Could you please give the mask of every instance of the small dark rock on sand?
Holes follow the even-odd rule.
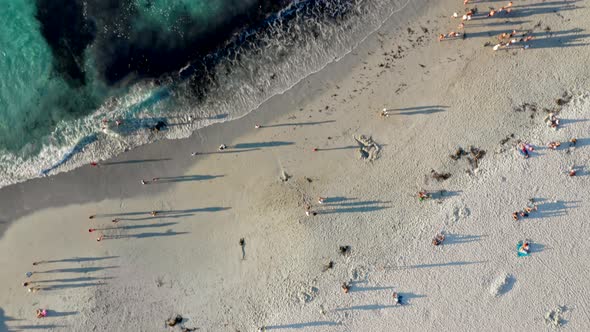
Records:
[[[438,181],[442,181],[446,180],[451,177],[451,174],[449,173],[438,173],[437,171],[433,170],[431,170],[431,177],[436,180]]]
[[[556,99],[556,104],[560,106],[562,106],[570,102],[573,96],[566,91],[562,96],[561,98]]]
[[[328,270],[333,268],[334,266],[334,262],[332,261],[331,260],[328,264],[324,265],[323,270],[322,268],[322,272],[326,272]]]
[[[350,253],[351,247],[347,245],[345,246],[340,246],[339,249],[341,255],[346,255]]]
[[[450,154],[450,158],[454,160],[458,160],[463,156],[464,156],[468,154],[463,148],[459,147],[451,156]]]

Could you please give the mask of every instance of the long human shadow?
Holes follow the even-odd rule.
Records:
[[[473,24],[469,23],[469,28],[478,27],[490,27],[499,26],[510,25],[511,27],[518,26],[531,22],[532,21],[528,20],[524,21],[525,20],[515,21],[506,20],[504,21],[499,22],[479,23]]]
[[[346,311],[359,310],[363,311],[372,310],[379,310],[393,308],[402,307],[398,305],[386,305],[374,304],[372,305],[365,305],[353,306],[345,308],[336,308],[335,311]]]
[[[411,293],[399,292],[401,293],[397,293],[401,296],[403,300],[404,301],[408,301],[412,299],[423,298],[427,297],[426,295],[420,294]],[[406,303],[403,304],[407,304],[407,302]]]
[[[590,45],[590,43],[586,42],[578,42],[581,40],[587,40],[590,36],[590,34],[570,34],[572,35],[558,36],[557,37],[553,36],[542,38],[534,39],[529,42],[531,49],[556,48],[573,47],[585,46]]]
[[[568,5],[572,5],[577,2],[579,1],[577,0],[569,0],[565,1],[549,1],[537,3],[521,4],[513,4],[512,8],[528,8],[533,7],[552,6],[556,5],[561,6]]]
[[[101,257],[76,257],[63,259],[53,260],[44,260],[36,262],[37,263],[33,265],[47,264],[50,263],[58,263],[79,262],[86,262],[103,260],[110,259],[118,258],[121,256],[105,256]]]
[[[194,213],[185,213],[187,214],[182,214],[162,215],[150,216],[146,217],[130,218],[116,218],[120,221],[144,221],[148,220],[167,219],[175,219],[187,217],[194,216]]]
[[[448,233],[450,234],[445,234],[445,236],[444,245],[463,244],[472,242],[476,242],[480,241],[483,237],[487,237],[487,235],[468,235],[454,234]]]
[[[561,3],[561,5],[548,6],[542,7],[540,6],[536,7],[528,5],[525,7],[519,7],[514,9],[507,17],[510,18],[521,18],[538,15],[558,13],[559,12],[574,10],[584,8],[583,6],[571,5],[567,3]]]
[[[167,223],[147,224],[140,225],[118,226],[107,227],[97,228],[93,228],[93,229],[98,231],[113,230],[129,230],[146,228],[150,228],[163,227],[172,226],[178,224],[178,222],[165,222]]]
[[[189,213],[206,212],[216,212],[230,209],[230,207],[208,207],[206,208],[202,208],[179,210],[171,210],[157,211],[157,214],[162,215],[187,214]],[[124,212],[120,213],[100,214],[96,214],[94,218],[106,217],[129,216],[150,215],[152,211],[143,211],[139,212]]]
[[[577,141],[575,145],[569,144],[571,143],[565,143],[566,147],[573,147],[577,149],[578,148],[586,147],[586,146],[590,145],[590,138],[579,138],[581,139],[577,139]]]
[[[50,324],[46,324],[44,325],[19,325],[10,327],[10,330],[6,330],[8,331],[12,331],[14,332],[24,330],[53,330],[57,328],[63,328],[67,327],[64,325]]]
[[[576,208],[581,201],[556,201],[554,202],[545,202],[537,205],[537,211],[533,212],[529,214],[529,218],[533,219],[542,218],[558,217],[567,215],[567,210],[571,209]],[[537,199],[538,202],[541,199]]]
[[[549,32],[543,31],[538,31],[527,34],[535,38],[526,43],[527,44],[531,45],[532,48],[535,42],[540,40],[553,37],[553,38],[562,36],[566,36],[570,34],[582,32],[584,30],[578,28],[560,31],[553,31]],[[499,30],[491,30],[487,31],[471,32],[467,33],[467,38],[490,37],[496,37],[503,33],[510,32],[505,29]],[[521,48],[525,43],[518,43],[514,45]],[[521,37],[520,32],[513,38],[520,39]]]
[[[388,112],[393,111],[406,111],[419,110],[438,109],[447,108],[450,106],[440,105],[431,105],[429,106],[419,106],[400,108],[395,108],[387,109]]]
[[[347,213],[363,213],[376,211],[389,208],[389,206],[384,206],[381,204],[386,204],[391,202],[385,201],[370,200],[370,201],[345,202],[341,203],[334,203],[328,204],[324,203],[325,208],[319,211],[319,213],[324,214]]]
[[[575,123],[584,122],[586,122],[590,120],[590,119],[571,119],[563,118],[561,119],[560,120],[560,128],[564,128],[569,126]]]
[[[339,147],[331,148],[317,148],[317,151],[323,151],[340,150],[353,149],[357,149],[360,147],[357,145],[350,145],[348,146]]]
[[[301,329],[309,327],[330,326],[335,326],[340,325],[339,323],[331,321],[317,321],[313,322],[299,323],[294,324],[278,325],[270,326],[266,326],[265,328],[266,330],[279,329]]]
[[[298,126],[303,126],[318,125],[323,124],[337,122],[334,120],[328,120],[324,121],[306,122],[282,123],[280,124],[265,125],[261,127],[263,128],[281,127]]]
[[[96,283],[89,282],[91,283],[73,283],[54,285],[46,286],[42,287],[43,292],[44,291],[49,291],[65,289],[76,288],[82,288],[105,285],[104,283],[100,283],[94,282]]]
[[[77,278],[71,278],[53,279],[39,280],[35,280],[34,283],[47,283],[60,282],[64,283],[73,282],[84,282],[102,280],[107,280],[114,279],[114,277],[79,277]]]
[[[75,315],[80,313],[78,311],[62,312],[57,311],[53,310],[47,310],[47,317],[61,317]]]
[[[52,273],[86,273],[95,272],[108,269],[114,269],[120,267],[118,266],[106,266],[104,267],[92,267],[70,268],[65,268],[55,269],[43,271],[37,271],[33,272],[33,275],[39,274]]]
[[[367,200],[369,201],[356,201],[352,202],[336,203],[328,203],[324,202],[324,205],[328,206],[345,207],[351,207],[367,205],[386,204],[391,203],[391,201],[371,200]]]
[[[243,153],[253,151],[257,151],[262,149],[260,148],[251,148],[253,149],[249,149],[231,150],[233,149],[227,150],[208,152],[207,152],[198,153],[203,155],[222,154],[220,155],[226,154]]]
[[[280,141],[272,141],[268,142],[264,142],[246,143],[241,143],[237,144],[232,147],[234,149],[248,149],[263,148],[274,147],[291,145],[295,144],[294,142]]]
[[[445,267],[458,266],[462,266],[478,264],[487,263],[487,261],[458,261],[454,262],[443,263],[423,264],[416,265],[402,266],[398,266],[393,269],[413,269],[432,268]]]
[[[4,309],[0,307],[0,331],[4,332],[5,331],[9,331],[9,329],[7,325],[6,326],[6,322],[11,321],[19,321],[23,319],[16,319],[5,315],[5,313]]]
[[[181,182],[194,181],[198,181],[209,180],[225,176],[223,175],[184,175],[186,176],[166,177],[160,177],[155,181],[151,181],[150,184],[167,183]]]
[[[529,245],[529,252],[532,253],[538,253],[544,251],[546,248],[546,246],[542,244],[535,242],[531,242]]]
[[[410,111],[403,111],[395,113],[397,115],[424,115],[442,112],[444,112],[447,110],[440,108],[433,108],[431,109],[426,109]]]
[[[168,231],[166,232],[148,232],[136,234],[114,235],[105,235],[104,238],[105,240],[128,239],[140,239],[158,237],[164,237],[182,235],[189,234],[189,232],[180,232]]]
[[[391,286],[387,286],[379,287],[380,286],[372,287],[358,287],[353,283],[352,287],[350,288],[349,292],[358,292],[375,291],[388,290],[392,290],[396,288],[396,287]]]
[[[173,160],[170,158],[159,158],[157,159],[142,159],[128,160],[122,161],[102,162],[101,161],[100,166],[108,166],[126,164],[134,164],[145,163],[156,162]]]

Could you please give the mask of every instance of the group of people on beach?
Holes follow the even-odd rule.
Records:
[[[521,34],[520,38],[516,38],[517,34],[516,29],[509,32],[503,33],[498,36],[498,42],[493,46],[493,50],[496,51],[500,49],[507,49],[517,47],[524,49],[528,49],[530,45],[524,44],[521,46],[515,46],[519,43],[526,43],[534,38],[531,32],[527,31]],[[460,38],[465,39],[467,35],[464,31],[466,27],[466,22],[471,21],[478,13],[478,7],[472,8],[465,8],[465,13],[461,15],[455,11],[451,16],[452,19],[461,19],[461,23],[459,24],[458,29],[463,31],[463,32],[452,31],[446,34],[439,34],[438,39],[440,41],[451,39],[456,39]],[[479,17],[483,18],[491,18],[496,17],[500,14],[508,15],[512,13],[513,2],[511,1],[504,6],[497,9],[491,7],[488,13]],[[465,6],[469,5],[471,1],[467,0],[463,0]],[[492,45],[488,41],[484,46]]]

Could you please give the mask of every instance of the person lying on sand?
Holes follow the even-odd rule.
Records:
[[[552,141],[547,144],[547,146],[549,149],[556,150],[561,144],[560,142]]]
[[[427,199],[431,198],[431,196],[428,192],[424,191],[420,191],[419,193],[418,191],[418,197],[420,201],[425,201],[423,200]]]
[[[458,38],[462,36],[464,38],[465,38],[465,34],[463,33],[451,31],[447,35],[441,34],[439,36],[439,41],[441,41],[448,38]]]
[[[549,113],[544,119],[545,123],[551,128],[555,130],[556,130],[559,125],[559,120],[555,114],[553,113]]]
[[[513,212],[512,215],[513,220],[518,220],[518,212]]]
[[[527,256],[530,254],[530,250],[529,243],[528,241],[523,241],[519,246],[518,252],[520,255]]]
[[[42,318],[47,316],[47,312],[46,309],[40,309],[40,308],[36,310],[36,317],[38,318]]]
[[[517,149],[520,153],[525,159],[529,158],[529,152],[533,152],[534,151],[534,147],[531,145],[527,143],[522,142],[517,145]]]
[[[318,199],[318,203],[321,204],[323,204],[327,198],[323,197],[319,197]]]
[[[434,246],[438,246],[442,244],[444,244],[443,243],[445,239],[445,235],[441,233],[439,233],[433,238],[432,243]]]

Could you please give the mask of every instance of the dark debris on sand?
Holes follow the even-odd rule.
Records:
[[[440,182],[446,180],[451,177],[451,174],[449,173],[440,173],[434,170],[431,170],[431,177],[436,180]]]

